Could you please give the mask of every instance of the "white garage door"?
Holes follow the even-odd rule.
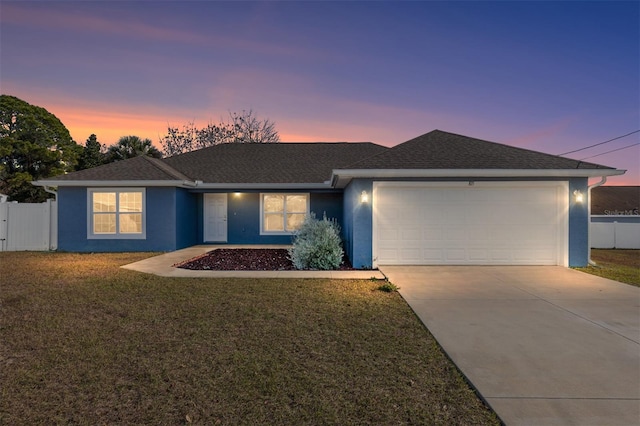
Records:
[[[506,182],[476,182],[472,186],[467,183],[421,183],[375,182],[373,196],[373,249],[374,265],[410,264],[541,265],[564,265],[568,264],[567,241],[568,188],[565,182],[522,183]]]

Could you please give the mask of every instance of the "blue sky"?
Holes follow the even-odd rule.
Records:
[[[253,109],[260,117],[275,121],[283,141],[371,141],[391,146],[436,128],[511,145],[557,154],[594,144],[640,129],[640,2],[598,1],[490,2],[166,2],[156,1],[68,2],[1,1],[0,6],[0,90],[47,109],[58,116],[80,144],[93,132],[102,143],[110,144],[130,133],[157,141],[169,124],[178,126],[192,120],[201,125],[224,118],[229,110]],[[609,179],[612,184],[640,184],[640,145],[596,158],[589,161],[629,170],[626,176]],[[639,142],[639,133],[571,156],[579,159]]]

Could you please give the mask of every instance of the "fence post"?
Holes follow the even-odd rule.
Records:
[[[4,202],[0,202],[0,251],[6,251],[7,249],[8,222],[8,203]]]
[[[49,250],[57,250],[58,238],[58,206],[56,200],[48,200],[51,202],[50,206],[51,206],[49,219],[50,221],[50,241]]]
[[[43,204],[43,225],[44,227],[43,232],[43,236],[45,240],[43,245],[49,250],[51,241],[51,200],[47,199],[45,204]]]

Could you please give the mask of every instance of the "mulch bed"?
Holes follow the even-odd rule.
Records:
[[[225,271],[236,270],[259,271],[269,271],[296,270],[288,257],[288,253],[286,249],[216,249],[197,257],[184,261],[173,266],[179,268],[193,270],[212,270]],[[338,270],[352,270],[354,269],[346,257]]]

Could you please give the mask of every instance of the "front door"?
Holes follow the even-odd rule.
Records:
[[[227,242],[227,193],[221,194],[204,194],[204,242]]]

